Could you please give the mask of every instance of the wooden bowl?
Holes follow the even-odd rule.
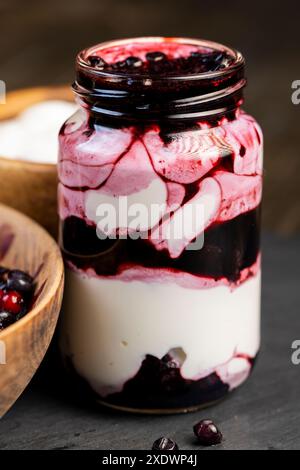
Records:
[[[55,242],[45,230],[32,220],[16,211],[0,204],[0,265],[12,268],[18,268],[25,271],[34,276],[37,285],[36,288],[33,309],[20,320],[0,332],[0,419],[13,404],[33,377],[45,354],[55,329],[61,305],[64,279],[63,263],[59,248]]]
[[[56,165],[31,162],[18,160],[7,158],[0,156],[0,202],[16,209],[24,213],[38,222],[56,238],[58,221],[57,210],[57,172]],[[65,86],[47,87],[25,89],[8,93],[7,97],[6,104],[0,106],[0,120],[7,120],[15,117],[31,105],[47,100],[61,100],[74,101],[73,95],[69,87]]]

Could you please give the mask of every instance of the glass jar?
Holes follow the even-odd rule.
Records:
[[[93,391],[100,402],[114,408],[153,413],[167,413],[193,410],[221,399],[249,376],[259,349],[260,332],[260,208],[262,189],[262,133],[254,119],[242,110],[244,79],[244,59],[239,52],[212,42],[188,39],[155,37],[114,41],[98,45],[79,53],[76,64],[77,76],[73,87],[81,109],[65,123],[60,132],[59,187],[60,241],[67,267],[65,300],[63,312],[61,346],[66,360]]]

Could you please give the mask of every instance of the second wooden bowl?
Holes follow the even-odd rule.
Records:
[[[38,222],[50,232],[52,236],[57,237],[57,172],[56,165],[14,160],[7,158],[0,156],[0,202],[16,209],[24,213]],[[62,100],[73,101],[73,95],[68,86],[62,86],[58,87],[48,87],[24,89],[8,93],[7,97],[7,101],[5,105],[0,106],[0,120],[8,120],[17,116],[28,107],[37,103],[48,100]]]
[[[0,332],[0,419],[6,411],[10,408],[30,381],[44,357],[55,329],[61,305],[63,291],[64,275],[63,262],[59,248],[55,242],[44,229],[27,217],[14,210],[0,205],[0,265],[10,268],[17,268],[25,271],[34,276],[36,284],[35,297],[33,309],[20,320]]]

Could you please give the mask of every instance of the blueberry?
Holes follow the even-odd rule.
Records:
[[[190,54],[190,58],[198,60],[202,60],[201,59],[204,55],[208,55],[206,54],[204,54],[199,51],[192,51]]]
[[[126,63],[127,67],[132,68],[138,68],[142,67],[143,63],[141,59],[137,57],[133,56],[131,56],[126,59]]]
[[[16,315],[15,314],[15,319],[18,320],[19,320],[25,316],[28,312],[28,306],[25,304],[24,303],[21,307],[21,308],[20,312]]]
[[[190,55],[189,60],[192,67],[195,67],[195,72],[202,72],[217,71],[223,67],[223,63],[226,59],[226,55],[222,52],[218,51],[213,51],[205,53],[198,51],[193,51]]]
[[[217,64],[221,64],[225,58],[225,55],[221,52],[216,52],[213,57],[214,62]]]
[[[9,269],[4,267],[0,266],[0,281],[2,282],[6,282],[7,275],[9,271]]]
[[[194,425],[193,429],[194,433],[197,438],[198,442],[202,445],[206,446],[210,446],[215,445],[221,443],[223,438],[222,434],[217,427],[211,420],[206,419],[201,421]]]
[[[20,270],[13,270],[8,273],[7,280],[7,288],[10,290],[15,290],[22,293],[28,293],[32,291],[33,287],[33,278],[28,274]]]
[[[213,60],[214,66],[215,67],[214,70],[220,70],[225,68],[230,65],[230,58],[228,55],[221,52],[222,53],[215,53]]]
[[[223,58],[223,53],[215,52],[210,52],[212,53],[204,54],[203,54],[201,58],[202,62],[206,62],[211,63],[211,62],[218,63],[222,62]]]
[[[176,443],[176,442],[169,438],[165,437],[162,437],[158,439],[153,443],[152,450],[156,451],[165,450],[177,450],[179,449],[177,444]]]
[[[160,374],[160,387],[166,392],[172,392],[177,391],[182,387],[182,383],[180,374],[180,370],[177,366],[175,362],[171,361],[165,364],[161,363]]]
[[[157,51],[153,52],[150,52],[146,54],[146,59],[151,63],[156,63],[160,62],[165,61],[167,60],[167,56],[163,52]]]
[[[101,57],[97,56],[89,56],[87,59],[88,64],[93,67],[98,68],[100,69],[105,67],[106,63]]]
[[[112,65],[113,69],[118,70],[116,71],[121,71],[125,69],[126,69],[127,65],[125,60],[123,61],[119,61]]]
[[[16,320],[15,316],[9,312],[5,311],[1,311],[3,312],[0,312],[0,330],[4,329],[5,328],[15,322]]]

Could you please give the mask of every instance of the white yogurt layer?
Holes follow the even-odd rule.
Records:
[[[103,396],[121,390],[124,383],[137,373],[146,354],[150,354],[160,358],[175,348],[182,348],[186,356],[181,371],[184,378],[197,380],[215,371],[232,389],[245,380],[249,372],[249,362],[244,356],[255,357],[259,349],[260,337],[260,272],[233,290],[229,286],[223,285],[208,289],[189,289],[174,283],[145,282],[139,281],[124,282],[116,279],[92,278],[82,273],[76,273],[68,270],[67,277],[63,323],[64,334],[63,343],[64,352],[70,356],[78,373],[89,382],[93,389]]]
[[[66,101],[58,100],[49,100],[34,105],[28,108],[15,119],[7,121],[0,122],[0,155],[8,158],[32,161],[36,162],[57,164],[58,154],[58,135],[61,125],[77,110],[77,105]]]

